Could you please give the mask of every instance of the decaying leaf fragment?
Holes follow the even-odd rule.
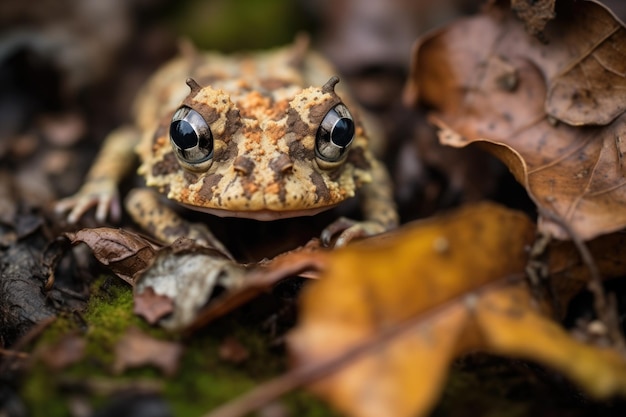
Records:
[[[228,284],[227,292],[207,305],[199,311],[192,323],[187,326],[185,332],[190,333],[201,328],[211,321],[233,310],[261,294],[270,290],[272,286],[284,279],[296,276],[312,279],[317,278],[317,271],[323,262],[323,253],[319,239],[311,239],[306,245],[284,253],[273,258],[250,266],[244,277],[236,277],[246,279],[230,280],[232,284]]]
[[[151,323],[157,323],[170,330],[182,330],[189,334],[201,328],[211,321],[239,307],[262,293],[270,290],[272,286],[284,279],[295,276],[313,278],[317,276],[314,271],[321,260],[314,255],[320,251],[320,240],[314,239],[305,245],[271,259],[248,265],[240,264],[226,257],[217,251],[200,246],[189,240],[180,240],[158,252],[151,266],[145,270],[137,280],[135,288],[135,312],[143,316]],[[211,298],[217,287],[224,291],[217,297]]]
[[[528,288],[523,273],[527,257],[527,247],[534,238],[534,226],[523,214],[485,203],[464,208],[453,214],[418,223],[370,244],[363,242],[329,254],[327,264],[319,282],[312,284],[303,295],[300,324],[289,337],[289,346],[298,367],[314,367],[335,361],[337,367],[312,386],[313,390],[326,398],[347,415],[367,417],[424,415],[436,401],[451,361],[462,353],[479,350],[534,360],[556,369],[574,380],[593,395],[606,396],[618,392],[626,393],[626,362],[612,350],[590,347],[574,340],[556,323],[543,314]]]
[[[553,213],[564,221],[577,235],[586,240],[624,228],[626,224],[626,166],[624,161],[626,120],[626,96],[622,93],[626,85],[626,29],[601,5],[592,1],[557,1],[555,19],[547,24],[543,33],[547,43],[528,35],[521,22],[510,11],[495,7],[481,15],[461,20],[420,40],[414,53],[411,79],[405,92],[407,102],[415,103],[419,100],[435,109],[431,118],[441,129],[440,142],[457,148],[476,142],[492,152],[506,164],[542,211]],[[559,239],[569,239],[569,233],[551,218],[540,216],[540,229]]]
[[[115,361],[113,366],[114,372],[119,374],[129,368],[151,365],[160,369],[165,375],[170,376],[174,375],[178,368],[180,358],[183,352],[182,345],[175,342],[164,341],[155,339],[148,335],[142,332],[138,328],[132,327],[127,330],[125,334],[118,342],[115,347]]]
[[[159,322],[163,327],[172,330],[180,330],[192,323],[200,309],[206,304],[215,288],[219,285],[230,290],[234,289],[243,285],[246,270],[244,266],[235,262],[212,249],[197,245],[191,240],[179,240],[172,245],[164,248],[156,253],[154,260],[148,268],[142,272],[135,285],[135,298],[141,297],[147,291],[151,294],[150,298],[155,299],[154,295],[169,298],[172,304],[171,312]],[[146,315],[143,310],[139,311],[135,308],[136,313]],[[152,313],[150,305],[144,307]],[[162,299],[157,302],[162,305]]]
[[[149,287],[142,292],[134,294],[134,313],[144,318],[149,324],[156,324],[161,319],[172,313],[175,309],[174,302],[171,298],[165,295],[157,294],[154,289]]]
[[[552,20],[555,16],[554,9],[556,0],[540,0],[529,2],[525,0],[511,0],[511,8],[524,23],[527,30],[531,35],[540,35],[548,21]]]
[[[37,356],[50,368],[54,370],[61,370],[68,366],[78,362],[83,359],[87,342],[84,338],[76,334],[67,334],[54,344],[52,345],[45,345],[37,350]]]

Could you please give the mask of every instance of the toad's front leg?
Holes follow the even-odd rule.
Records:
[[[230,259],[234,258],[220,241],[213,235],[204,224],[188,222],[172,209],[163,203],[158,195],[150,189],[138,188],[130,191],[125,201],[125,208],[134,221],[153,237],[165,243],[170,244],[182,237],[194,240],[197,244],[216,249]]]
[[[373,160],[371,168],[372,181],[361,188],[360,193],[361,204],[364,220],[358,221],[342,217],[333,222],[323,230],[321,238],[325,245],[329,246],[332,240],[336,235],[335,248],[344,246],[353,239],[371,236],[391,230],[397,227],[399,223],[399,217],[393,197],[393,185],[387,170],[379,161]]]
[[[129,126],[123,126],[110,133],[105,140],[103,146],[89,172],[84,184],[77,193],[59,201],[55,206],[55,210],[59,213],[69,212],[67,219],[71,223],[76,223],[91,207],[96,207],[96,220],[102,223],[109,217],[114,221],[120,220],[121,214],[118,191],[118,185],[124,176],[128,174],[135,162],[134,148],[139,140],[140,135],[136,128]]]

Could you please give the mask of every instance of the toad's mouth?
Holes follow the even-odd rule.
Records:
[[[219,209],[215,208],[208,208],[184,204],[183,205],[191,210],[203,212],[220,217],[230,217],[252,219],[262,221],[271,221],[288,218],[308,216],[311,216],[335,207],[338,204],[308,209],[292,210],[256,210],[252,211]]]

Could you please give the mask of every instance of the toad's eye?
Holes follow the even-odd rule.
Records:
[[[318,129],[316,137],[316,155],[322,160],[326,162],[336,162],[342,159],[354,138],[355,131],[355,127],[353,119],[346,106],[342,104],[338,104],[327,112]]]
[[[213,139],[211,131],[207,123],[199,113],[187,106],[183,106],[174,113],[170,127],[170,141],[178,159],[187,167],[191,169],[201,169],[205,168],[205,163],[211,159],[213,154]]]

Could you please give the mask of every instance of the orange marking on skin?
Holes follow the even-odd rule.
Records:
[[[187,189],[183,189],[180,191],[180,195],[179,199],[182,201],[191,201],[190,196],[190,191]]]
[[[265,159],[263,157],[266,153],[264,149],[257,149],[256,156],[255,154],[255,159],[257,162],[261,162]]]
[[[258,150],[260,142],[261,142],[261,134],[258,132],[251,132],[253,133],[246,134],[247,139],[244,145],[245,150],[248,154],[255,150]]]
[[[272,119],[277,120],[283,117],[287,112],[289,105],[289,100],[282,100],[274,104],[275,105],[269,108],[269,102],[267,107],[264,112],[264,113],[268,118]]]
[[[262,134],[260,130],[256,126],[249,126],[249,125],[244,128],[243,133],[246,138],[244,146],[246,152],[250,152],[254,149],[258,148],[258,146],[261,142],[262,138]]]
[[[244,186],[245,190],[249,193],[251,194],[255,193],[258,189],[258,186],[255,184],[251,182],[247,182]]]
[[[162,136],[160,137],[158,137],[154,142],[152,148],[154,153],[155,153],[160,149],[164,147],[166,143],[166,138]]]
[[[245,110],[245,114],[250,116],[250,118],[260,118],[255,116],[259,116],[265,114],[267,110],[270,106],[270,102],[269,98],[264,96],[257,91],[253,91],[248,94],[245,97],[242,101],[243,106]]]
[[[274,123],[270,123],[265,129],[266,134],[269,138],[271,143],[276,145],[277,141],[282,138],[286,135],[286,131],[285,127]]]
[[[265,188],[265,192],[271,194],[278,194],[280,190],[280,185],[277,183],[275,182],[269,185]]]

